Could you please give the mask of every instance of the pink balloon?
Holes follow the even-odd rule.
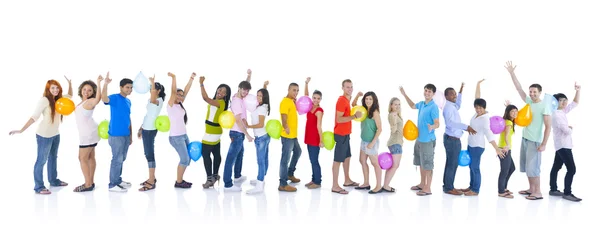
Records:
[[[380,166],[383,170],[387,170],[391,168],[393,164],[393,158],[391,153],[387,152],[382,152],[384,153],[380,153],[378,157],[378,161]]]
[[[256,95],[252,94],[247,94],[247,95],[243,100],[246,106],[247,111],[253,112],[258,106],[258,103]]]
[[[296,102],[296,108],[299,114],[301,115],[305,114],[310,111],[313,105],[311,98],[307,96],[301,96]]]
[[[495,134],[499,134],[504,131],[506,124],[505,126],[505,121],[502,117],[498,116],[494,116],[490,118],[490,127],[491,131]]]
[[[443,108],[446,102],[446,100],[443,92],[438,91],[434,94],[433,99],[433,100],[437,106],[438,106],[440,110],[443,110]]]

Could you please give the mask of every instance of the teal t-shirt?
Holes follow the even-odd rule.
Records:
[[[552,116],[551,115],[552,112],[550,107],[545,103],[541,100],[534,104],[530,97],[526,97],[526,103],[529,104],[532,115],[532,120],[530,124],[523,129],[523,137],[528,140],[541,143],[543,140],[543,135],[544,115]]]
[[[366,119],[361,122],[361,137],[362,141],[369,142],[371,142],[375,136],[377,130],[377,126],[375,120],[367,117]]]

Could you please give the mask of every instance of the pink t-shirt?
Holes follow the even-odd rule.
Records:
[[[169,135],[172,136],[178,136],[186,134],[186,126],[184,120],[185,110],[178,104],[174,103],[172,107],[168,105],[167,106],[167,112],[169,117],[170,123],[170,130]]]
[[[238,115],[241,115],[241,119],[246,119],[247,117],[245,105],[244,101],[236,96],[234,96],[231,101],[231,110],[234,115],[234,117]],[[236,121],[233,126],[231,130],[234,131],[238,132],[243,133],[243,132],[240,126]]]

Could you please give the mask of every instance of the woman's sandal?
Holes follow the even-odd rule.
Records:
[[[499,197],[510,198],[514,198],[514,196],[508,192],[503,192],[505,193],[498,194]]]
[[[152,184],[146,181],[143,183],[145,183],[142,188],[139,189],[139,191],[146,191],[151,190],[156,188],[156,183],[157,181],[156,178],[154,184]]]
[[[47,189],[43,189],[41,190],[36,192],[37,194],[48,195],[46,194],[51,194],[51,192]]]
[[[77,192],[81,192],[92,191],[94,189],[94,185],[93,185],[89,187],[85,187],[85,184],[83,184],[77,187],[72,191]]]

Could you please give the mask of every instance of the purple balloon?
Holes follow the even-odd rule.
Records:
[[[498,116],[494,116],[490,118],[490,127],[491,131],[495,134],[499,134],[504,131],[506,124],[505,126],[505,121],[502,117]]]
[[[301,115],[305,114],[310,111],[313,105],[311,98],[307,96],[301,96],[296,102],[296,108],[299,114]]]
[[[378,157],[378,161],[380,166],[383,170],[387,170],[391,168],[393,164],[393,158],[391,153],[387,152],[382,152],[384,153],[380,153]]]

